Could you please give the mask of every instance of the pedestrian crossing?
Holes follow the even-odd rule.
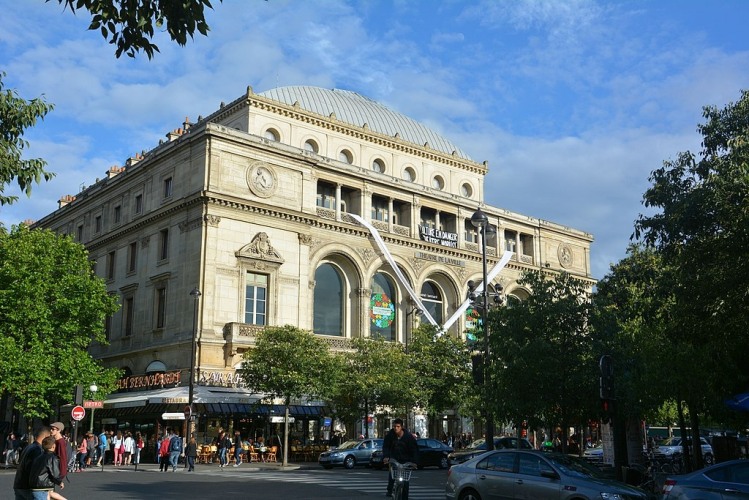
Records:
[[[259,471],[252,474],[253,478],[290,483],[307,484],[334,488],[338,490],[355,492],[359,495],[364,494],[383,498],[387,484],[387,475],[375,476],[368,474],[359,474],[352,472],[334,475],[327,471],[317,473],[313,472],[303,473],[264,471]],[[409,500],[430,500],[441,499],[445,497],[445,487],[415,485],[412,480],[409,495]],[[201,475],[226,475],[212,472],[201,473]]]

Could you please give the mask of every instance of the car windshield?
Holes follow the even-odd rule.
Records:
[[[578,477],[586,477],[603,478],[604,476],[601,470],[585,461],[575,457],[563,455],[550,455],[546,457],[560,470],[566,475]]]
[[[675,437],[672,437],[668,438],[659,445],[663,446],[679,446],[681,441],[681,438]]]
[[[340,449],[352,449],[357,447],[361,442],[361,441],[350,440],[345,442],[337,448]]]
[[[469,448],[480,448],[485,447],[485,440],[484,438],[480,438],[473,441],[468,447]]]

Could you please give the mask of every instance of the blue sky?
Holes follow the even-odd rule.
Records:
[[[593,233],[591,256],[593,276],[600,279],[625,252],[651,172],[680,151],[701,149],[697,129],[704,105],[722,106],[739,98],[741,89],[749,89],[749,39],[745,25],[749,15],[749,2],[737,0],[696,1],[481,0],[467,1],[224,0],[206,13],[211,30],[208,37],[199,36],[182,49],[160,33],[156,41],[162,51],[153,58],[114,58],[114,49],[96,32],[87,31],[89,17],[64,11],[55,0],[0,0],[0,65],[6,88],[15,88],[24,99],[43,95],[56,109],[27,135],[30,157],[44,157],[57,178],[34,188],[31,198],[0,208],[0,220],[7,226],[28,219],[36,220],[57,209],[57,200],[95,182],[111,165],[122,165],[129,156],[152,147],[187,117],[193,120],[242,95],[249,84],[258,92],[285,85],[310,85],[356,91],[409,116],[445,135],[478,161],[489,161],[485,200],[489,204]]]

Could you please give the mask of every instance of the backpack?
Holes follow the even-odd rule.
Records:
[[[173,436],[170,442],[170,451],[182,451],[181,442],[181,440],[179,436]]]
[[[98,446],[102,448],[107,448],[108,446],[108,442],[106,434],[103,433],[99,435],[99,442]]]

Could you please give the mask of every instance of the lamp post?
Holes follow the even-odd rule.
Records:
[[[200,290],[196,286],[190,293],[194,300],[193,322],[191,348],[190,369],[189,389],[188,398],[188,403],[190,410],[190,422],[188,422],[188,433],[187,440],[191,437],[194,432],[193,426],[194,418],[194,411],[193,407],[194,391],[195,369],[196,348],[197,328],[198,307],[201,294]]]
[[[479,230],[481,235],[482,265],[483,288],[481,295],[481,312],[484,340],[484,361],[482,365],[483,373],[484,397],[484,408],[486,421],[485,440],[488,450],[494,450],[494,427],[489,390],[490,388],[490,372],[489,367],[490,355],[489,332],[487,318],[488,307],[489,287],[487,281],[487,264],[486,247],[487,233],[496,233],[496,228],[490,224],[487,216],[480,208],[471,216],[471,224]]]
[[[90,427],[89,431],[93,434],[94,424],[94,411],[95,409],[92,405],[91,412],[91,416]],[[98,390],[97,384],[93,383],[92,383],[89,388],[91,393],[92,393],[92,401],[95,397],[95,395]]]

